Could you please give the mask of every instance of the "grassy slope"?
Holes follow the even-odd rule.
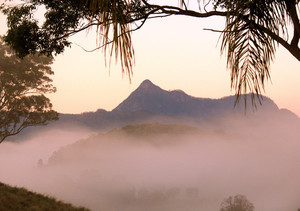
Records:
[[[80,208],[74,206],[57,200],[40,194],[34,193],[22,188],[11,187],[0,182],[0,210],[3,211],[44,211],[48,210],[49,211],[55,210],[64,211],[88,211],[88,209],[80,207]]]

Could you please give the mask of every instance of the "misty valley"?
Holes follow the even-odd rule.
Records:
[[[34,127],[1,144],[0,149],[0,181],[10,185],[14,185],[51,196],[78,206],[83,206],[96,211],[100,210],[111,211],[119,210],[130,211],[148,210],[153,211],[186,211],[201,210],[208,211],[219,210],[224,199],[240,194],[245,196],[254,206],[256,211],[296,211],[300,206],[299,198],[300,194],[300,119],[290,111],[278,108],[272,100],[267,98],[262,99],[262,106],[257,102],[257,110],[245,105],[243,100],[235,107],[235,96],[218,99],[194,98],[181,91],[166,91],[146,80],[131,95],[112,111],[99,110],[78,115],[72,114],[61,114],[60,120],[43,127]],[[252,102],[247,95],[249,106]]]
[[[300,74],[299,70],[300,52],[300,0],[269,1],[183,0],[0,0],[0,211],[218,211],[300,211]]]

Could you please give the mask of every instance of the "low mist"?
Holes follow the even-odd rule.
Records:
[[[53,196],[61,200],[89,208],[93,210],[123,210],[142,210],[165,211],[184,210],[191,211],[196,210],[215,211],[220,209],[220,204],[225,198],[239,194],[245,195],[250,202],[254,204],[256,211],[296,211],[300,206],[300,140],[299,119],[289,119],[249,117],[250,118],[225,118],[213,120],[197,125],[198,129],[176,134],[171,133],[145,134],[130,134],[121,129],[116,129],[107,133],[95,134],[85,129],[77,128],[69,132],[57,129],[53,129],[35,135],[22,142],[4,142],[0,146],[0,181],[12,185],[25,187],[31,190]]]

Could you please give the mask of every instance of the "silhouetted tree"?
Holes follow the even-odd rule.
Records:
[[[241,195],[236,195],[235,197],[231,196],[226,199],[221,203],[221,207],[220,211],[254,211],[254,205],[250,202],[249,202],[245,196]]]
[[[48,54],[63,52],[64,48],[70,45],[69,37],[92,26],[97,26],[99,34],[99,47],[101,47],[112,56],[114,51],[115,58],[120,59],[122,66],[122,71],[131,76],[134,57],[134,51],[131,39],[131,32],[140,29],[148,19],[166,17],[173,15],[180,15],[201,18],[216,16],[224,17],[225,23],[225,29],[208,29],[210,30],[220,32],[222,36],[221,52],[227,54],[227,64],[231,71],[231,85],[236,91],[237,96],[249,92],[260,94],[266,80],[270,79],[270,63],[273,59],[276,51],[277,45],[281,45],[300,61],[300,53],[299,42],[300,36],[299,7],[299,0],[208,0],[179,0],[179,5],[175,4],[166,5],[164,1],[157,5],[150,0],[46,0],[24,0],[24,4],[2,10],[7,16],[8,30],[4,40],[22,57],[30,53],[38,52]],[[39,5],[44,5],[46,10],[44,23],[39,25],[32,15]],[[196,2],[196,6],[188,6]]]
[[[53,73],[49,65],[52,63],[52,57],[39,56],[33,55],[27,56],[23,59],[16,57],[9,47],[4,45],[4,44],[0,39],[0,143],[4,141],[7,137],[18,134],[25,128],[29,126],[42,125],[46,124],[49,121],[58,119],[58,114],[52,110],[52,106],[49,99],[43,95],[47,93],[55,92],[55,88],[50,84],[52,80],[48,77]]]

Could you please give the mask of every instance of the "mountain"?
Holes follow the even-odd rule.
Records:
[[[139,110],[145,110],[150,111],[155,113],[171,115],[189,115],[191,111],[196,109],[195,104],[196,106],[196,99],[188,95],[181,91],[171,91],[171,92],[164,90],[159,87],[155,85],[149,80],[144,80],[141,84],[133,93],[112,111],[115,112],[131,112]],[[204,103],[210,99],[206,99]]]
[[[141,83],[139,87],[134,91],[112,111],[107,111],[100,109],[95,112],[88,112],[80,115],[64,114],[61,115],[61,122],[71,122],[81,124],[93,129],[108,130],[112,128],[116,128],[122,127],[128,124],[137,124],[154,122],[169,123],[198,123],[210,119],[233,115],[247,116],[256,115],[262,116],[267,115],[275,116],[279,114],[288,118],[300,119],[294,114],[287,110],[280,110],[276,104],[268,97],[262,97],[261,103],[256,101],[257,108],[255,109],[252,104],[251,95],[246,95],[247,101],[247,106],[245,107],[244,96],[241,96],[240,102],[235,106],[236,97],[232,96],[224,97],[219,99],[199,98],[191,96],[180,90],[167,91],[154,84],[150,80],[146,80]]]
[[[149,80],[145,80],[132,94],[114,109],[113,112],[133,112],[137,111],[146,110],[154,113],[175,116],[202,117],[210,117],[218,115],[222,115],[227,113],[236,112],[243,113],[245,109],[243,98],[240,102],[236,107],[234,105],[236,98],[235,96],[226,97],[219,99],[199,98],[193,97],[179,90],[169,91],[164,90],[159,87],[155,85]],[[258,110],[262,109],[269,112],[278,110],[277,105],[270,99],[266,97],[263,97],[262,106],[258,106]],[[247,107],[252,109],[251,100],[251,96],[247,95],[248,103]]]
[[[95,112],[87,112],[80,114],[60,114],[60,120],[52,123],[45,128],[54,127],[58,127],[64,130],[72,130],[75,126],[84,127],[96,131],[107,131],[113,128],[119,128],[129,124],[137,124],[157,122],[164,123],[179,123],[193,125],[209,120],[233,115],[242,117],[257,116],[263,117],[267,115],[275,119],[280,116],[280,118],[284,117],[288,121],[300,121],[296,115],[286,109],[279,109],[277,105],[268,97],[262,97],[261,104],[257,101],[257,110],[252,105],[251,96],[246,94],[247,104],[245,111],[244,96],[241,96],[240,102],[235,106],[236,97],[232,96],[224,97],[219,99],[199,98],[191,96],[180,90],[167,91],[154,84],[150,80],[146,80],[141,83],[139,87],[134,91],[122,102],[114,109],[110,111],[99,109]],[[32,130],[28,128],[25,133],[22,133],[22,136]],[[40,131],[45,127],[38,127]]]

